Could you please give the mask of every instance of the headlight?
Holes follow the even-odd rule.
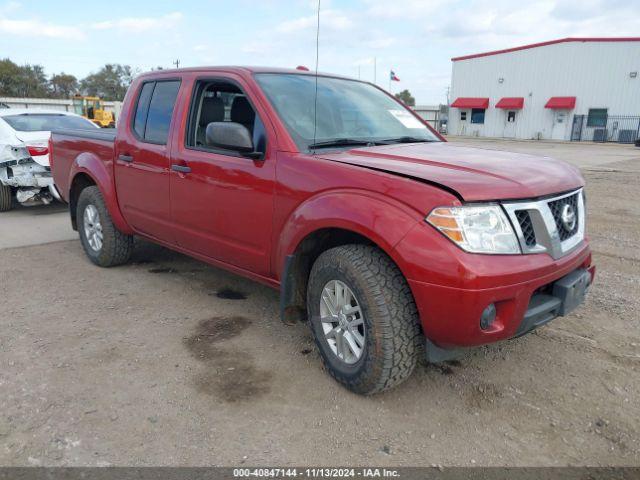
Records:
[[[471,253],[500,254],[514,254],[521,253],[516,236],[510,223],[500,206],[496,205],[485,205],[481,206],[439,207],[434,209],[429,215],[426,220],[461,248]]]

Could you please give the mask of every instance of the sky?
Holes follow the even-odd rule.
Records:
[[[317,0],[208,0],[171,2],[162,0],[110,1],[0,1],[0,58],[8,57],[17,63],[42,64],[48,74],[66,72],[81,78],[108,63],[130,64],[139,73],[158,66],[170,69],[177,58],[181,67],[209,65],[255,65],[293,68],[301,64],[314,69],[316,57],[316,18]],[[320,0],[319,70],[373,81],[376,63],[376,83],[394,93],[408,88],[420,105],[445,103],[447,87],[450,81],[452,57],[572,36],[640,36],[640,0]],[[389,71],[394,71],[401,82],[389,82]]]

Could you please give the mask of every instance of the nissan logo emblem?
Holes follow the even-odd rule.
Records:
[[[564,228],[567,232],[571,232],[575,228],[577,220],[575,211],[574,207],[570,204],[566,204],[562,207],[561,214],[561,218],[562,224]]]

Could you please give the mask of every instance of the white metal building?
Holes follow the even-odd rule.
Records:
[[[567,38],[502,50],[452,58],[451,108],[449,115],[449,134],[534,139],[609,141],[630,142],[640,137],[640,37],[634,38]]]

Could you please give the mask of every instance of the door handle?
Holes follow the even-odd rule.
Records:
[[[175,165],[175,164],[171,166],[171,168],[172,170],[180,173],[189,173],[191,172],[191,168],[187,166],[179,165]]]
[[[119,160],[125,162],[130,163],[134,161],[134,160],[133,156],[121,154],[118,157]]]

